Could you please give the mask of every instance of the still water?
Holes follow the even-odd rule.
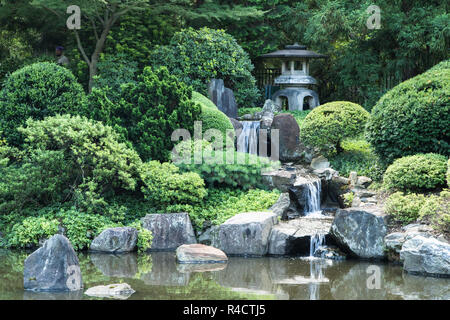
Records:
[[[79,253],[80,265],[85,289],[95,286],[123,282],[128,283],[136,292],[128,299],[212,299],[301,299],[305,300],[342,299],[443,299],[450,300],[450,279],[423,277],[404,274],[401,267],[389,264],[354,261],[337,261],[318,259],[311,260],[303,258],[276,258],[272,257],[254,258],[231,257],[227,264],[200,265],[180,265],[176,263],[175,253],[160,252],[144,255],[130,254],[116,255]],[[26,299],[98,299],[84,295],[83,291],[68,293],[36,293],[23,290],[23,262],[29,253],[4,250],[0,250],[0,299]],[[368,289],[367,280],[374,272],[366,272],[370,265],[379,267],[380,289]]]

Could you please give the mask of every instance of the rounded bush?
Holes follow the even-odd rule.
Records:
[[[157,161],[151,161],[143,164],[140,170],[143,184],[142,191],[146,200],[150,201],[152,205],[158,208],[163,208],[169,205],[191,205],[200,203],[207,193],[204,187],[205,184],[202,178],[195,172],[180,173],[178,167],[170,163],[161,163]]]
[[[256,102],[259,95],[255,79],[251,73],[254,67],[248,55],[231,35],[227,34],[224,30],[216,30],[205,27],[197,30],[191,28],[182,30],[174,34],[168,46],[157,47],[152,53],[150,59],[150,63],[155,66],[165,66],[182,81],[193,87],[193,89],[203,94],[207,94],[207,87],[210,80],[214,78],[224,80],[225,86],[233,90],[239,106],[252,107]]]
[[[396,192],[389,196],[386,201],[385,208],[386,213],[392,216],[393,219],[404,224],[412,223],[418,219],[420,211],[426,200],[425,195],[412,193],[406,195],[401,192]]]
[[[383,180],[384,186],[389,189],[411,190],[432,189],[445,185],[445,179],[447,167],[447,158],[441,155],[429,153],[430,154],[419,154],[411,156],[407,156],[396,160],[387,169],[384,175]]]
[[[143,160],[154,160],[167,161],[170,157],[170,152],[175,144],[170,137],[176,129],[185,129],[192,133],[194,128],[194,121],[200,117],[200,107],[191,100],[192,94],[192,89],[182,82],[175,76],[170,74],[166,67],[155,70],[147,66],[135,83],[128,83],[121,86],[120,96],[117,103],[112,102],[108,97],[107,91],[95,88],[89,97],[86,112],[90,118],[101,121],[115,128],[124,140],[130,141]]]
[[[367,124],[367,130],[366,137],[373,147],[375,151],[384,162],[391,163],[394,159],[409,155],[432,152],[450,156],[450,63],[444,62],[423,73],[398,85],[386,93],[373,108],[371,117]]]
[[[20,145],[22,141],[22,137],[16,129],[24,124],[28,118],[40,120],[48,116],[52,116],[58,113],[63,114],[67,113],[76,114],[78,113],[85,96],[83,89],[74,76],[69,70],[53,63],[43,62],[33,64],[22,68],[14,72],[5,80],[4,85],[0,93],[0,130],[11,145]]]
[[[315,108],[308,114],[302,123],[300,130],[300,136],[306,145],[316,147],[326,154],[332,154],[341,151],[340,143],[345,138],[349,138],[358,136],[364,131],[364,127],[370,115],[366,110],[359,105],[351,102],[343,101],[338,101],[325,104]]]
[[[202,94],[199,93],[195,91],[193,91],[192,94],[192,101],[202,104],[207,107],[209,107],[213,109],[217,109],[217,107],[214,103],[214,102]]]

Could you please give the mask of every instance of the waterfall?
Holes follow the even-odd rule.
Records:
[[[308,182],[306,185],[307,191],[306,195],[307,199],[305,207],[305,215],[307,216],[311,214],[317,213],[321,214],[320,206],[321,208],[321,181],[322,180],[318,179],[312,182]]]
[[[243,128],[237,140],[237,151],[242,152],[253,154],[257,154],[258,150],[258,134],[260,126],[260,121],[242,121]]]
[[[310,257],[314,257],[314,253],[315,253],[317,249],[325,244],[325,235],[321,234],[315,234],[311,236],[310,241]]]

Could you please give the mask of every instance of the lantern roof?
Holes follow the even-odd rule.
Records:
[[[317,58],[325,58],[328,56],[321,54],[317,53],[313,51],[307,50],[306,46],[296,43],[292,45],[286,45],[284,49],[261,55],[262,58]]]

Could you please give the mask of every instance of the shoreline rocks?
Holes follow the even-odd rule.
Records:
[[[357,208],[341,209],[337,211],[330,232],[338,245],[344,252],[347,252],[353,256],[365,259],[384,259],[386,255],[384,248],[384,241],[387,231],[387,219],[380,207],[374,206],[369,207],[361,207]]]
[[[266,254],[268,249],[269,236],[273,225],[278,224],[278,219],[276,214],[272,212],[249,212],[237,214],[220,225],[217,233],[212,242],[213,246],[222,250],[228,255],[237,255],[262,256]]]
[[[108,298],[124,300],[128,299],[136,291],[131,288],[131,286],[126,283],[122,283],[118,284],[111,284],[103,286],[97,286],[89,288],[84,294],[93,297]]]
[[[166,214],[148,214],[141,219],[144,228],[151,231],[153,235],[152,246],[148,251],[173,251],[181,245],[184,244],[193,244],[197,242],[191,222],[188,213],[168,213]]]
[[[82,278],[78,258],[69,240],[62,235],[56,234],[46,241],[43,246],[27,257],[24,263],[24,289],[38,291],[76,291],[83,288]]]
[[[118,227],[116,228],[109,228],[101,232],[92,242],[90,246],[90,251],[98,252],[111,253],[122,253],[134,251],[136,247],[138,235],[138,231],[134,228],[128,227]]]
[[[176,249],[177,260],[179,263],[188,264],[216,263],[225,263],[228,261],[228,257],[226,255],[222,250],[209,246],[201,244],[192,244],[188,245],[182,245]]]

